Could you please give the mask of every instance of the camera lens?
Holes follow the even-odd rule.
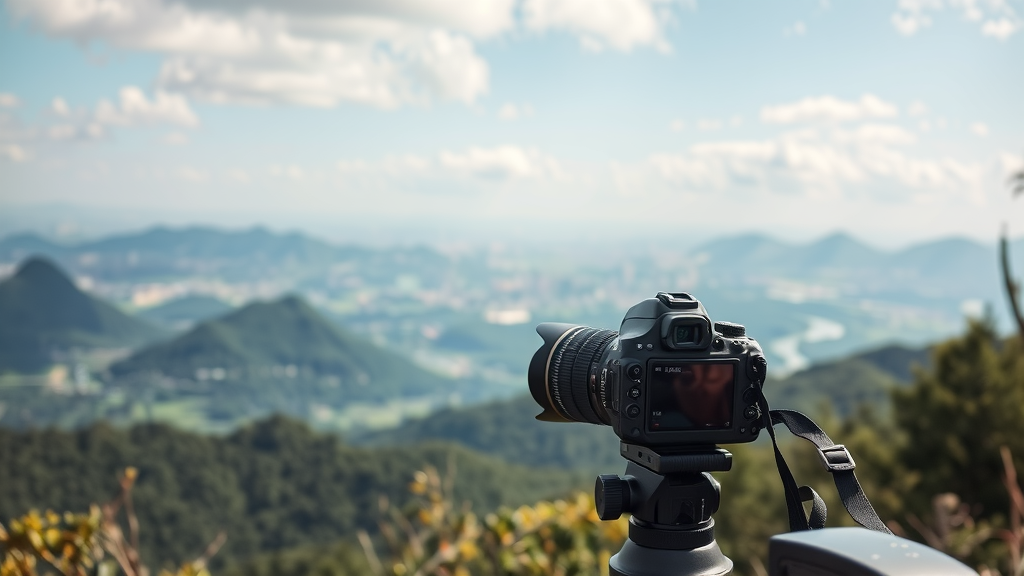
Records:
[[[535,400],[545,411],[537,418],[543,420],[588,422],[596,424],[609,424],[606,412],[597,396],[599,391],[589,386],[592,366],[599,361],[609,343],[617,337],[618,332],[568,324],[544,323],[536,329],[545,342],[531,360],[528,374],[530,390]]]

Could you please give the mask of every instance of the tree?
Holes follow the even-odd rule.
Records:
[[[894,392],[894,418],[908,439],[901,458],[908,467],[921,472],[918,484],[908,496],[910,510],[927,510],[934,495],[949,492],[955,493],[983,517],[998,515],[1009,508],[1008,495],[996,485],[1004,470],[1000,450],[1004,445],[1013,453],[1018,470],[1024,463],[1021,458],[1024,453],[1024,349],[1020,335],[1002,341],[989,321],[971,321],[964,336],[936,345],[931,371],[917,371],[914,386]]]

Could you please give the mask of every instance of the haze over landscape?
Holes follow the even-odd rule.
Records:
[[[526,382],[539,322],[556,321],[616,330],[627,308],[662,291],[687,291],[701,300],[713,320],[742,323],[769,361],[764,391],[771,405],[810,413],[857,453],[859,474],[881,515],[901,535],[928,541],[939,497],[957,494],[957,526],[933,528],[978,545],[948,552],[976,567],[1009,559],[985,530],[1010,524],[1003,466],[1024,470],[1024,356],[1000,268],[999,238],[1007,238],[1009,268],[1019,279],[1024,264],[1024,176],[1024,0],[811,1],[780,4],[673,0],[290,0],[0,0],[0,479],[0,529],[67,520],[17,518],[33,509],[83,510],[137,473],[135,508],[144,527],[138,548],[152,569],[175,567],[227,534],[227,542],[210,565],[215,575],[385,574],[371,548],[387,539],[388,517],[431,533],[438,507],[513,549],[517,571],[536,519],[579,516],[570,557],[594,560],[613,524],[593,521],[592,474],[622,469],[618,441],[610,427],[540,422]],[[724,494],[718,538],[741,574],[764,574],[768,536],[785,531],[786,511],[776,480],[763,481],[775,461],[770,446],[760,442],[733,446],[736,468],[721,478]],[[785,443],[796,473],[817,487],[833,511],[841,508],[813,453]],[[471,570],[449,565],[436,574],[490,574],[478,550],[458,545]],[[394,573],[424,573],[394,552]]]

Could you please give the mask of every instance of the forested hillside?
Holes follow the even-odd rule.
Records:
[[[593,479],[569,472],[535,470],[511,465],[450,445],[431,443],[408,448],[353,448],[332,435],[313,433],[305,424],[279,417],[256,423],[225,437],[202,436],[159,425],[144,425],[122,430],[101,424],[76,432],[45,430],[18,432],[0,429],[0,518],[4,522],[31,509],[82,510],[113,495],[118,475],[129,465],[140,470],[133,500],[142,528],[142,554],[153,566],[198,556],[220,530],[229,536],[217,564],[275,550],[353,538],[357,528],[374,530],[378,519],[378,497],[385,496],[401,505],[409,496],[407,487],[415,471],[429,465],[445,471],[450,465],[456,473],[455,495],[480,511],[556,496],[589,484]]]

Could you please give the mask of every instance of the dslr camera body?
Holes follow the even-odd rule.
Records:
[[[609,425],[624,443],[655,448],[687,449],[753,441],[758,436],[763,420],[757,404],[757,388],[765,379],[767,363],[758,342],[747,337],[744,326],[727,322],[712,322],[703,305],[688,293],[660,293],[629,308],[618,332],[568,324],[544,323],[536,329],[545,342],[531,360],[528,373],[531,394],[544,411],[536,418],[548,421],[575,421]]]

